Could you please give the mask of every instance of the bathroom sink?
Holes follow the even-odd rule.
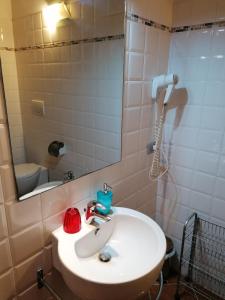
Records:
[[[82,228],[80,232],[75,234],[68,234],[63,231],[63,226],[53,232],[53,259],[54,265],[61,273],[66,283],[73,293],[82,299],[93,300],[113,300],[136,299],[141,295],[147,292],[151,285],[157,278],[161,270],[166,250],[166,242],[165,237],[162,231],[155,221],[140,212],[126,208],[114,207],[111,221],[100,224],[98,228],[91,225],[85,224],[83,215]]]

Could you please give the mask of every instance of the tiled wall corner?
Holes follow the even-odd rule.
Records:
[[[145,18],[150,19],[161,24],[163,24],[169,26],[172,24],[172,7],[173,1],[171,0],[166,0],[168,1],[162,0],[156,0],[158,1],[150,0],[128,0],[127,3],[127,7],[129,12],[136,14]]]

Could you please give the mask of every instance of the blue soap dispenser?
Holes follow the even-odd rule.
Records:
[[[103,187],[103,191],[101,191],[101,190],[97,192],[97,203],[101,204],[104,208],[99,207],[97,206],[96,208],[100,214],[106,215],[110,213],[110,209],[111,209],[113,193],[112,194],[112,189],[108,184],[104,183]]]

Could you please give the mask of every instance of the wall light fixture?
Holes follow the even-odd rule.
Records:
[[[59,22],[66,19],[70,19],[71,17],[70,13],[65,2],[63,1],[48,1],[46,6],[43,9],[43,15],[46,26],[48,30],[51,34],[55,33],[56,29],[57,26]]]

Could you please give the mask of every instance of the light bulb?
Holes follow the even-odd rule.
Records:
[[[65,6],[64,3],[60,2],[61,3],[55,3],[47,6],[43,8],[43,16],[48,30],[51,34],[55,33],[57,25],[57,23],[61,20],[66,18]],[[68,13],[67,14],[68,16]]]

